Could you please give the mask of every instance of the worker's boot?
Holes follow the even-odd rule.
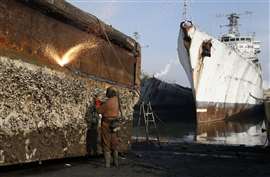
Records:
[[[110,152],[104,152],[105,162],[105,166],[106,168],[110,168],[111,154]]]
[[[116,167],[120,166],[119,165],[118,156],[118,152],[119,151],[115,150],[113,152],[113,163],[115,166]]]

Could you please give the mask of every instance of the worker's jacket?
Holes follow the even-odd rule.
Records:
[[[97,112],[103,115],[101,116],[106,119],[107,118],[117,118],[119,115],[119,106],[118,99],[115,95],[115,97],[110,98],[104,103],[100,106],[97,107]]]
[[[118,140],[116,133],[111,131],[110,125],[112,121],[118,118],[119,110],[118,98],[116,97],[111,97],[113,98],[109,98],[106,102],[99,106],[96,105],[97,111],[98,113],[102,114],[101,134],[102,140],[102,146],[105,152],[109,152],[112,150],[117,150],[118,148],[119,141]]]

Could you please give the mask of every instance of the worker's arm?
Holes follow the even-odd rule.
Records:
[[[96,107],[97,112],[100,114],[104,114],[105,111],[107,107],[107,103],[106,102]]]

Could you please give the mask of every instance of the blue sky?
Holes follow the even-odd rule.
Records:
[[[169,0],[118,0],[111,1],[95,0],[69,0],[67,1],[83,10],[96,16],[117,29],[126,34],[132,36],[135,31],[140,33],[140,37],[139,41],[142,47],[142,70],[151,75],[159,73],[161,79],[170,82],[174,82],[186,86],[190,86],[182,67],[178,61],[176,48],[179,26],[182,19],[183,5],[183,1]],[[216,37],[226,31],[226,27],[220,28],[220,25],[228,24],[224,15],[232,12],[243,13],[248,10],[254,13],[251,15],[243,15],[240,20],[240,31],[246,34],[256,32],[257,39],[262,42],[262,51],[259,57],[263,70],[263,79],[268,82],[268,86],[270,86],[270,73],[269,40],[270,36],[269,29],[269,14],[270,4],[269,0],[192,0],[188,2],[188,16],[200,29]]]

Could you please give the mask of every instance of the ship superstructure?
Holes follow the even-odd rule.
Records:
[[[227,26],[229,27],[229,31],[220,38],[220,41],[227,45],[228,46],[234,49],[238,54],[244,58],[246,58],[256,63],[258,62],[258,58],[257,54],[260,53],[260,41],[256,41],[255,38],[255,34],[251,35],[241,35],[239,31],[239,23],[238,25],[239,14],[233,13],[228,15],[229,24],[225,26]]]

